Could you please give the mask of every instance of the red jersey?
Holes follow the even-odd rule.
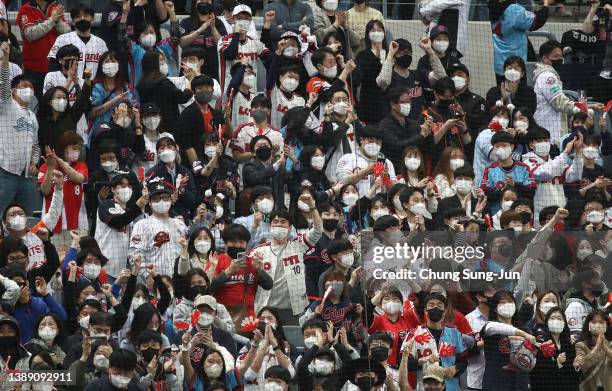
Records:
[[[388,363],[392,366],[398,366],[401,346],[410,329],[406,320],[404,317],[400,316],[396,322],[392,322],[386,313],[382,315],[375,315],[374,319],[367,332],[371,335],[378,332],[389,334],[393,339],[393,343],[391,347],[392,352],[388,359]]]
[[[427,314],[425,313],[422,319],[417,312],[413,303],[410,299],[405,301],[404,305],[403,316],[407,322],[410,329],[416,328],[419,325],[426,325],[427,319]],[[452,322],[444,320],[442,325],[449,327],[455,327],[463,334],[472,335],[472,329],[464,315],[460,312],[456,310],[452,310],[456,321]]]
[[[86,210],[84,200],[84,189],[83,185],[88,181],[88,169],[86,163],[78,161],[71,164],[71,167],[85,177],[83,184],[77,184],[69,179],[67,175],[64,175],[63,186],[63,210],[56,226],[53,231],[58,234],[64,229],[68,229],[87,228]],[[46,213],[49,209],[54,189],[54,185],[52,185],[51,192],[45,196],[44,203],[44,210]],[[47,165],[45,162],[40,168],[38,175],[38,183],[43,183],[47,169]]]
[[[246,303],[250,311],[253,310],[255,294],[257,290],[257,282],[256,278],[257,270],[252,266],[252,262],[250,258],[246,258],[246,269],[241,269],[231,276],[221,289],[214,294],[218,302],[226,306],[237,306]],[[217,267],[213,274],[217,276],[230,266],[232,260],[226,253],[218,254]],[[248,275],[248,280],[245,284],[245,270]]]
[[[49,68],[49,61],[47,57],[59,34],[55,27],[42,37],[33,41],[29,41],[26,37],[25,31],[30,27],[43,22],[51,16],[53,10],[60,5],[56,1],[49,4],[45,14],[41,9],[37,7],[34,0],[23,5],[19,10],[16,20],[17,24],[20,29],[23,40],[23,65],[25,69],[37,72],[47,72]],[[60,19],[64,20],[63,15]]]

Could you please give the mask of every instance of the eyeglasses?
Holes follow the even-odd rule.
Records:
[[[12,263],[18,262],[22,262],[27,260],[27,258],[26,256],[22,256],[12,257],[8,256],[10,257],[7,257],[7,262]]]

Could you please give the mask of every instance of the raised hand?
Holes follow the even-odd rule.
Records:
[[[43,277],[39,276],[35,278],[35,284],[36,292],[42,297],[44,297],[48,295],[48,289],[47,284]]]

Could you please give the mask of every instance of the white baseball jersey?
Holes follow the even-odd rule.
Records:
[[[65,87],[67,79],[60,70],[54,72],[50,72],[46,74],[43,85],[43,94],[47,92],[50,89],[56,86],[60,86]],[[89,131],[87,121],[84,114],[82,115],[77,124],[77,133],[85,140],[87,140]],[[69,90],[68,102],[70,106],[74,105],[77,96],[75,87],[72,81]],[[83,79],[79,77],[78,80],[80,88],[82,88],[84,83]]]
[[[336,172],[336,181],[340,181],[355,173],[365,169],[371,164],[376,163],[376,159],[371,159],[362,154],[361,150],[358,150],[356,154],[352,153],[343,155],[338,162]],[[369,175],[369,176],[360,180],[357,184],[358,194],[361,196],[366,195],[373,184],[375,179],[374,175]],[[395,178],[395,174],[393,165],[390,160],[386,159],[385,162],[388,168],[389,175],[391,178]]]
[[[132,167],[135,173],[140,166],[144,167],[146,173],[157,163],[157,156],[156,145],[158,140],[163,137],[174,137],[169,133],[165,132],[159,133],[158,137],[151,138],[145,131],[142,138],[144,138],[145,150],[141,156],[137,156]]]
[[[253,122],[247,122],[240,125],[234,132],[230,147],[240,152],[250,152],[250,143],[253,138],[259,135],[263,135],[270,139],[273,145],[282,150],[284,143],[283,137],[280,131],[274,127],[268,127],[264,129],[258,128],[256,126]]]
[[[178,218],[159,219],[153,215],[139,221],[134,225],[129,246],[128,255],[131,262],[136,255],[140,255],[143,265],[151,263],[155,265],[156,269],[160,275],[173,275],[174,264],[176,259],[180,253],[181,247],[179,242],[181,237],[186,233],[187,229],[182,219]]]
[[[255,62],[268,55],[269,49],[256,37],[247,36],[245,43],[239,42],[238,47],[238,54],[234,60],[225,60],[223,53],[229,47],[234,34],[232,33],[222,38],[218,43],[220,71],[220,83],[225,94],[227,87],[231,78],[230,73],[231,66],[235,63],[240,61],[243,57],[250,58],[253,68],[257,68]]]
[[[550,140],[552,144],[560,145],[562,118],[562,113],[555,110],[550,101],[563,94],[563,88],[562,83],[556,74],[550,71],[544,71],[538,75],[534,82],[534,90],[537,100],[537,108],[534,117],[538,125],[548,130],[551,136]]]
[[[336,171],[338,163],[345,153],[352,154],[355,148],[357,148],[355,140],[355,136],[354,131],[352,123],[346,133],[351,151],[343,151],[343,142],[341,141],[335,146],[331,146],[328,150],[326,154],[327,164],[325,171],[326,176],[332,183],[336,183]],[[333,130],[335,133],[340,125],[334,122],[333,125]],[[313,131],[319,132],[322,130],[316,129]]]
[[[291,108],[305,106],[305,100],[301,96],[296,93],[292,93],[290,98],[287,98],[283,92],[279,88],[275,86],[271,92],[271,98],[272,106],[271,121],[272,125],[280,129],[282,126],[281,122],[283,117]]]
[[[252,122],[251,115],[251,101],[255,94],[251,93],[247,96],[240,91],[235,94],[232,100],[232,114],[231,121],[232,127],[235,131],[242,123]]]
[[[131,223],[122,229],[118,230],[108,225],[102,220],[114,215],[120,215],[126,212],[120,205],[112,200],[104,200],[98,209],[96,216],[96,221],[95,240],[99,243],[101,252],[107,257],[109,261],[104,267],[105,272],[114,278],[118,277],[122,269],[125,270],[130,240],[130,232],[134,223]]]
[[[3,1],[0,1],[0,18],[8,20],[7,15],[6,7]]]
[[[60,35],[57,38],[48,55],[49,60],[56,58],[57,51],[62,47],[69,44],[76,46],[80,50],[80,55],[77,73],[80,78],[82,78],[84,69],[87,68],[92,70],[92,77],[95,77],[97,71],[99,59],[101,55],[108,51],[106,43],[100,38],[92,34],[91,35],[87,43],[84,43],[75,31],[69,33]]]
[[[10,80],[12,81],[13,78],[23,73],[22,69],[16,64],[9,62],[9,70]]]

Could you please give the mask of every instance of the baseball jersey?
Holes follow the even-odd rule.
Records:
[[[11,82],[14,77],[15,77],[22,74],[23,72],[21,68],[16,64],[15,63],[9,62],[9,75]]]
[[[257,128],[253,122],[245,122],[236,128],[230,145],[231,149],[241,152],[250,152],[250,143],[253,138],[259,135],[265,136],[269,138],[273,145],[282,150],[284,143],[283,137],[280,131],[274,127],[269,127],[265,129]]]
[[[31,229],[27,229],[26,233],[22,238],[23,242],[28,248],[28,255],[29,263],[26,270],[39,267],[46,263],[46,257],[44,249],[44,244],[37,234],[32,232]],[[50,230],[56,225],[63,209],[63,189],[54,189],[50,207],[47,213],[44,214],[41,219],[32,229],[36,227],[41,227]]]
[[[345,154],[339,160],[337,164],[336,177],[334,182],[341,181],[355,173],[365,169],[372,164],[376,163],[376,159],[371,159],[362,154],[361,150],[358,150],[357,153]],[[356,184],[359,195],[366,195],[376,179],[374,175],[370,175],[367,177],[362,179]],[[395,174],[393,165],[391,161],[385,158],[385,163],[388,169],[389,175],[391,178],[395,178]]]
[[[50,72],[46,74],[43,85],[43,94],[47,92],[50,89],[56,86],[60,86],[65,87],[67,79],[61,71],[56,71],[54,72]],[[88,140],[88,130],[89,132],[87,121],[84,114],[82,115],[77,124],[77,132],[84,140]],[[68,101],[71,107],[75,103],[77,96],[76,90],[73,82],[71,82],[71,86],[69,90]],[[82,88],[84,83],[83,79],[79,77],[78,80],[80,89]]]
[[[109,261],[103,268],[108,275],[117,278],[121,270],[126,268],[126,264],[130,237],[130,233],[133,223],[127,225],[121,229],[116,229],[106,224],[113,216],[125,214],[127,211],[112,199],[105,199],[99,206],[96,216],[96,221],[95,240],[99,243],[101,252],[107,257]]]
[[[271,100],[272,104],[271,121],[272,125],[278,128],[282,127],[282,119],[285,114],[292,108],[297,107],[301,107],[305,105],[305,101],[303,97],[294,92],[290,95],[289,99],[276,85],[271,92]]]
[[[73,169],[84,176],[84,183],[78,184],[69,179],[68,175],[64,175],[63,182],[63,208],[61,216],[58,220],[57,224],[53,230],[54,233],[59,233],[63,230],[84,229],[88,229],[87,217],[85,205],[84,186],[88,180],[88,168],[85,162],[77,161],[69,164]],[[43,200],[43,207],[45,212],[48,212],[52,201],[52,197],[55,187],[53,183],[50,194],[46,195]],[[47,169],[47,164],[45,163],[39,168],[38,179],[39,184],[43,182]]]
[[[234,60],[225,60],[224,53],[230,45],[234,33],[224,36],[218,43],[219,60],[220,70],[220,83],[225,94],[230,80],[230,69],[233,64],[237,62],[240,62],[241,58],[246,57],[250,59],[252,63],[268,56],[271,51],[256,37],[247,36],[245,41],[238,44],[238,54]]]
[[[99,60],[101,55],[108,51],[106,43],[100,38],[95,35],[91,34],[86,44],[78,35],[77,32],[74,31],[69,33],[58,36],[47,57],[50,59],[55,59],[57,53],[60,48],[66,45],[71,44],[75,46],[79,49],[80,53],[77,72],[79,78],[83,78],[83,72],[86,68],[91,70],[92,76],[96,76]]]
[[[251,93],[247,96],[240,91],[234,95],[232,99],[232,111],[231,122],[233,129],[237,129],[240,125],[252,121],[251,116],[251,101],[255,94]]]
[[[336,183],[336,171],[339,161],[345,154],[343,143],[340,140],[336,146],[331,146],[326,153],[326,157],[327,165],[325,171],[326,176],[332,183]],[[355,137],[353,125],[351,124],[346,132],[346,136],[350,150],[347,154],[351,156],[357,147],[355,140]],[[333,122],[332,125],[334,132],[336,132],[340,124]],[[316,132],[321,130],[313,130]],[[367,194],[367,192],[363,194]]]
[[[389,319],[387,314],[379,315],[374,312],[374,319],[368,330],[368,334],[372,335],[373,334],[379,332],[385,333],[392,337],[393,343],[391,347],[392,352],[388,359],[388,363],[393,366],[399,365],[401,344],[407,335],[409,330],[408,324],[404,317],[400,315],[397,321],[393,322]]]
[[[549,70],[542,72],[536,76],[534,83],[534,91],[536,95],[537,103],[537,107],[534,116],[536,123],[550,132],[550,142],[558,146],[560,146],[562,119],[562,113],[555,110],[551,103],[552,100],[563,94],[563,85],[557,74]]]
[[[143,132],[143,136],[145,149],[141,156],[137,156],[132,167],[135,172],[140,166],[144,167],[146,173],[157,163],[157,154],[156,145],[158,140],[163,137],[173,137],[170,133],[164,132],[158,134],[157,137],[153,137],[149,136],[147,132]]]
[[[495,162],[485,168],[481,186],[484,190],[499,191],[506,187],[506,177],[511,176],[516,184],[519,184],[523,186],[535,188],[536,184],[528,165],[519,161],[514,161],[514,164],[508,169],[501,167],[500,162]]]
[[[133,260],[136,255],[140,255],[143,264],[147,264],[151,263],[155,265],[157,272],[161,275],[173,275],[175,261],[178,257],[180,253],[181,247],[179,243],[181,237],[186,234],[187,228],[181,218],[171,218],[161,219],[153,215],[139,221],[134,225],[129,246],[128,255],[129,259]]]
[[[3,1],[0,1],[0,19],[7,19],[8,21],[6,7]]]

